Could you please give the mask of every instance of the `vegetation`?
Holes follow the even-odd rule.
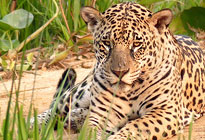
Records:
[[[2,67],[4,71],[8,71],[12,72],[12,80],[14,84],[15,75],[17,70],[19,77],[18,87],[15,91],[12,83],[11,92],[8,93],[9,99],[6,118],[3,122],[0,122],[0,139],[10,140],[14,138],[21,140],[21,139],[25,140],[30,138],[36,140],[43,139],[62,139],[63,131],[63,122],[59,123],[56,137],[53,130],[57,118],[51,120],[47,126],[43,126],[39,134],[37,122],[35,124],[33,130],[30,130],[30,120],[32,112],[32,103],[30,106],[30,111],[26,118],[23,115],[23,107],[18,104],[18,96],[21,83],[21,76],[24,70],[30,70],[35,64],[37,69],[37,67],[39,59],[47,59],[55,53],[55,58],[48,63],[51,64],[55,63],[65,58],[70,51],[78,52],[81,48],[78,47],[81,45],[92,44],[92,38],[87,31],[86,25],[85,24],[80,17],[80,8],[87,5],[92,6],[98,9],[102,12],[112,5],[117,3],[132,0],[38,0],[34,1],[30,0],[0,0],[0,18],[0,67]],[[182,34],[189,35],[195,38],[195,29],[205,30],[205,1],[201,0],[182,0],[178,1],[174,0],[167,0],[165,3],[164,0],[139,0],[137,2],[145,6],[154,12],[156,12],[164,8],[171,8],[175,17],[170,27],[173,32],[177,34]],[[31,50],[36,50],[38,51],[43,48],[47,53],[38,58],[36,62],[33,61],[33,54]],[[11,104],[14,94],[16,97],[15,108],[11,108]],[[63,44],[64,48],[63,52],[56,51],[59,44]],[[84,139],[85,129],[80,134],[79,139]],[[36,120],[37,113],[34,109],[34,115]],[[2,81],[1,76],[0,79]]]

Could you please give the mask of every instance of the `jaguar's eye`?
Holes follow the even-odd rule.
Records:
[[[131,51],[133,53],[131,53],[134,59],[140,59],[144,53],[145,49],[143,46],[143,43],[141,42],[133,42],[132,48]]]
[[[142,42],[133,42],[133,47],[132,48],[135,53],[142,45]]]
[[[108,41],[104,41],[100,42],[98,46],[100,47],[98,48],[100,52],[101,53],[105,55],[109,52],[110,42]]]
[[[110,41],[102,41],[104,45],[107,45],[105,46],[110,47]]]
[[[136,47],[140,47],[142,43],[143,42],[133,42],[133,47],[135,48]]]

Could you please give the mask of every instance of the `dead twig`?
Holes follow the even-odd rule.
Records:
[[[34,89],[33,88],[29,89],[19,90],[19,93],[29,91],[31,91]],[[45,89],[50,87],[38,87],[40,88],[35,88],[34,90]],[[5,92],[1,94],[5,94],[7,95],[5,96],[9,96],[7,92]],[[1,95],[0,98],[4,97],[5,95]],[[11,92],[10,90],[9,92]]]
[[[66,25],[66,27],[68,31],[69,35],[71,33],[69,28],[65,14],[63,8],[62,4],[62,0],[59,0],[60,8],[64,21]]]
[[[13,12],[16,8],[17,0],[12,0],[11,7],[10,6],[10,11]]]

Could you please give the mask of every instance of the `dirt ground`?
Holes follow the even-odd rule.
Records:
[[[21,81],[21,85],[19,99],[19,103],[23,105],[24,107],[24,115],[27,116],[30,102],[31,100],[32,94],[33,92],[33,103],[35,107],[36,108],[37,108],[39,113],[43,112],[44,111],[48,108],[51,101],[56,88],[57,83],[63,71],[63,69],[61,70],[47,70],[45,71],[41,70],[37,71],[37,74],[35,78],[34,73],[35,72],[24,73]],[[0,123],[5,117],[7,107],[8,97],[8,91],[10,91],[11,87],[11,80],[6,80],[8,81],[0,81]],[[193,128],[192,139],[193,140],[205,140],[205,116],[194,122]],[[90,70],[91,69],[80,68],[76,68],[77,74],[77,82],[78,82],[85,77]],[[188,140],[188,127],[186,127],[183,134],[186,138],[184,139]],[[16,80],[14,86],[16,88],[18,84],[18,80]],[[176,136],[169,140],[175,140],[179,137]],[[13,105],[15,102],[15,96],[12,101]],[[65,135],[64,139],[68,139],[68,138],[65,133]],[[74,134],[72,139],[76,138],[76,134],[74,137]],[[31,89],[35,89],[34,91]],[[1,72],[0,75],[2,74]]]

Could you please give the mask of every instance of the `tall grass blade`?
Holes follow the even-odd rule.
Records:
[[[188,140],[192,140],[192,131],[193,127],[194,115],[192,116],[192,120],[189,125],[189,133]]]
[[[62,140],[63,138],[64,122],[63,124],[63,121],[59,118],[58,119],[57,133],[57,140]]]
[[[10,122],[9,124],[10,120],[10,113],[11,105],[12,97],[13,93],[12,95],[14,86],[15,75],[15,71],[14,73],[15,70],[15,68],[14,66],[14,71],[12,71],[12,78],[11,91],[9,95],[9,99],[7,108],[6,117],[5,123],[3,129],[4,127],[3,135],[4,137],[3,138],[4,140],[8,140],[8,136],[9,128]]]
[[[39,131],[38,122],[37,115],[38,115],[36,110],[34,110],[34,128],[33,135],[34,133],[33,137],[34,135],[34,140],[39,140]]]
[[[45,136],[44,134],[42,140],[49,140],[50,136],[53,135],[54,131],[53,132],[56,122],[56,118],[52,119],[50,119],[48,125],[47,123],[47,127],[45,127],[46,129]]]
[[[28,138],[28,132],[26,128],[26,124],[25,119],[23,116],[23,107],[22,105],[18,111],[18,117],[17,115],[18,119],[18,126],[19,130],[18,128],[19,131],[18,135],[20,135],[22,140],[27,140]]]
[[[75,0],[74,3],[74,8],[73,6],[74,10],[73,9],[74,16],[74,31],[77,31],[78,29],[79,20],[80,10],[80,0]]]
[[[8,8],[9,4],[8,5],[9,1],[10,0],[0,0],[0,6],[1,4],[0,13],[0,18],[1,18],[7,14],[8,14],[9,10]]]
[[[12,137],[13,137],[15,130],[16,116],[16,112],[17,108],[16,106],[13,113],[14,115],[13,116],[12,125],[12,129],[10,135]]]

